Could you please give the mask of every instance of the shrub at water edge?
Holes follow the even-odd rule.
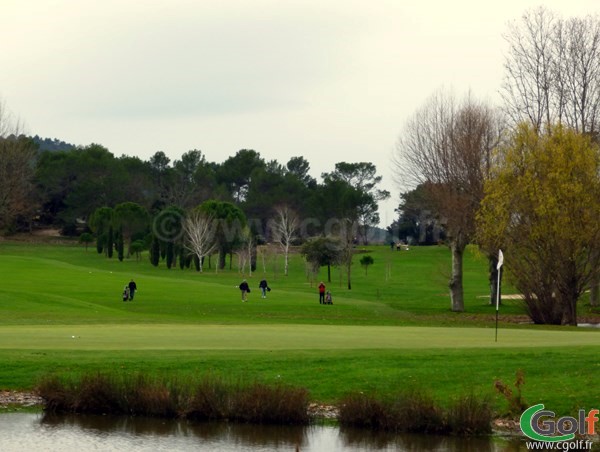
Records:
[[[340,409],[339,422],[342,427],[356,427],[397,432],[452,434],[462,435],[471,434],[486,434],[491,432],[492,410],[488,399],[479,399],[472,395],[466,395],[459,398],[446,410],[437,405],[429,395],[417,390],[404,392],[388,399],[380,399],[374,396],[360,393],[349,394],[339,402]]]

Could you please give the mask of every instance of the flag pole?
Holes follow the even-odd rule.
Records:
[[[500,293],[501,270],[503,263],[503,255],[502,250],[499,250],[498,256],[497,271],[498,274],[497,279],[496,307],[496,312],[495,335],[495,342],[497,342],[498,332],[498,317],[499,313]]]
[[[497,287],[496,306],[496,310],[495,337],[495,342],[497,342],[498,332],[498,320],[499,310],[500,290],[500,279],[501,269],[496,270],[498,274],[497,283]]]

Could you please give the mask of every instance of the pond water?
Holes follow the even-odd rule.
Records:
[[[375,434],[364,430],[346,429],[330,426],[290,427],[216,423],[200,423],[142,418],[98,416],[50,416],[32,413],[0,413],[0,450],[4,452],[16,452],[37,450],[50,451],[195,451],[353,451],[403,451],[486,452],[526,450],[522,440],[491,437],[466,439],[440,436]]]

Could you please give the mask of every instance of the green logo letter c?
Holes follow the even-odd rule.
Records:
[[[544,409],[544,404],[539,404],[531,407],[524,411],[520,418],[520,426],[523,433],[531,439],[538,441],[553,442],[568,441],[576,437],[573,433],[560,436],[546,436],[539,433],[540,431],[537,425],[537,420],[541,415],[548,414],[552,415],[555,413],[548,411],[537,416],[535,415]]]

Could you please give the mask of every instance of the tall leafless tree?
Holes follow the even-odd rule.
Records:
[[[521,24],[513,22],[504,36],[509,45],[509,49],[505,62],[505,76],[501,91],[508,114],[515,124],[525,121],[531,123],[539,131],[543,124],[553,122],[556,110],[552,108],[557,64],[555,60],[557,56],[554,50],[554,38],[556,19],[553,13],[541,7],[530,11],[523,15]]]
[[[35,168],[35,160],[36,152],[29,140],[23,137],[19,138],[14,137],[0,138],[0,230],[10,227],[16,219],[20,216],[27,220],[31,218],[35,210],[35,205],[33,197],[33,180]]]
[[[199,260],[199,271],[202,272],[203,268],[203,261],[204,257],[211,254],[217,247],[217,241],[215,240],[216,222],[212,216],[198,211],[194,211],[184,220],[183,227],[186,239],[184,240],[185,247],[197,256]]]
[[[242,232],[242,241],[238,245],[237,251],[238,261],[238,269],[242,276],[245,272],[246,264],[248,264],[248,276],[252,277],[253,258],[256,254],[256,242],[250,228],[247,225]]]
[[[545,126],[558,122],[568,126],[579,132],[591,134],[595,137],[598,132],[600,116],[600,17],[589,15],[583,18],[563,19],[544,7],[539,7],[524,13],[521,20],[511,23],[505,36],[509,48],[505,61],[505,73],[501,91],[507,112],[515,124],[527,122],[539,131]]]
[[[590,134],[597,139],[600,116],[600,19],[596,16],[588,16],[584,18],[572,18],[556,23],[554,36],[556,59],[555,95],[559,101],[557,105],[561,122],[584,134]]]
[[[20,136],[23,132],[24,127],[22,121],[14,116],[14,115],[9,109],[6,105],[6,102],[2,99],[0,99],[0,137],[5,138],[9,136]]]
[[[2,100],[0,100],[0,231],[11,227],[16,219],[20,216],[29,221],[35,210],[33,179],[35,171],[35,164],[36,152],[31,140],[22,135],[22,125],[20,121],[14,118]]]
[[[496,110],[468,96],[458,103],[453,96],[440,91],[433,96],[407,123],[397,142],[394,160],[397,179],[404,183],[416,186],[422,184],[428,192],[436,210],[445,223],[452,256],[452,271],[449,283],[452,311],[464,311],[462,274],[463,253],[475,232],[475,214],[483,195],[483,185],[489,170],[492,150],[498,145],[502,136],[502,122]]]
[[[279,244],[284,254],[284,272],[285,276],[288,276],[289,264],[289,252],[292,242],[297,238],[296,235],[300,222],[296,212],[287,206],[278,206],[275,210],[275,219],[271,222],[271,226],[273,237]]]

